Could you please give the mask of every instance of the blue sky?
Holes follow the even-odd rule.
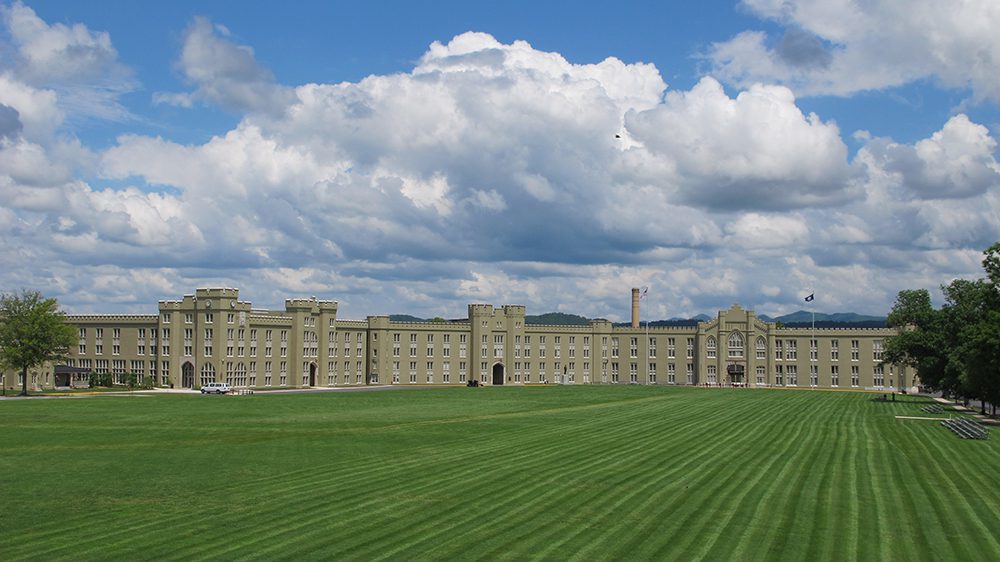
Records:
[[[996,161],[1000,95],[1000,8],[992,1],[969,1],[956,8],[929,1],[746,0],[691,3],[635,2],[295,2],[279,8],[265,2],[2,2],[0,33],[0,227],[4,242],[0,289],[38,288],[72,311],[148,311],[151,303],[210,285],[239,286],[244,298],[266,307],[298,294],[337,299],[346,318],[378,313],[461,316],[469,302],[526,304],[533,313],[555,310],[613,318],[627,316],[629,286],[650,286],[649,317],[693,316],[737,302],[771,315],[803,308],[802,296],[815,291],[817,310],[885,314],[900,288],[934,288],[952,278],[980,276],[980,252],[1000,237],[1000,167]]]

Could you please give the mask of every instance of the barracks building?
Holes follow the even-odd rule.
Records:
[[[160,301],[156,315],[69,315],[66,320],[77,328],[78,339],[65,362],[29,370],[29,388],[86,387],[90,373],[108,373],[118,383],[131,374],[156,386],[197,389],[210,382],[226,382],[238,388],[324,387],[370,385],[466,385],[471,379],[486,385],[569,384],[637,384],[760,387],[804,387],[876,390],[910,389],[918,384],[913,370],[882,363],[884,341],[897,330],[886,328],[788,328],[760,320],[754,312],[735,305],[718,313],[714,319],[689,326],[650,327],[639,324],[639,293],[632,289],[632,325],[620,326],[599,318],[586,325],[556,326],[525,324],[525,306],[469,304],[467,319],[441,322],[399,322],[384,316],[370,316],[363,320],[339,320],[336,300],[286,299],[284,310],[259,310],[241,299],[236,288],[203,288],[178,300]],[[21,388],[20,373],[7,371],[2,382],[7,389]]]

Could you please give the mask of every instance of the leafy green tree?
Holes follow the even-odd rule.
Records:
[[[928,290],[908,290],[900,292],[887,320],[889,326],[901,328],[901,332],[886,341],[886,361],[915,367],[925,387],[968,398],[976,398],[995,405],[1000,402],[1000,284],[1000,244],[995,244],[984,252],[983,266],[989,278],[974,280],[957,279],[941,287],[946,301],[940,310],[933,309]]]
[[[75,338],[75,329],[70,325],[65,323],[65,316],[59,309],[56,298],[45,298],[37,291],[24,290],[19,294],[3,294],[0,298],[0,365],[20,371],[22,375],[22,396],[28,396],[27,386],[28,370],[49,361],[55,361],[65,357]]]
[[[982,263],[988,278],[995,288],[1000,288],[1000,242],[994,244],[984,252],[984,259]]]
[[[931,389],[954,393],[957,389],[957,379],[949,368],[949,362],[945,313],[933,309],[929,292],[925,289],[899,291],[896,302],[887,318],[887,326],[901,328],[899,335],[887,338],[884,358],[886,362],[915,368],[922,384]]]

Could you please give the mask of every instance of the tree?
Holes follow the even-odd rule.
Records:
[[[59,309],[56,298],[43,298],[40,292],[25,290],[19,294],[3,294],[0,298],[0,362],[3,366],[20,371],[22,375],[22,396],[28,396],[27,386],[28,370],[49,361],[56,361],[65,357],[75,338],[75,329],[65,322],[65,316]]]
[[[915,368],[922,384],[926,387],[947,392],[957,391],[957,378],[951,376],[952,372],[949,368],[946,322],[946,314],[933,309],[929,292],[925,289],[900,291],[896,301],[887,319],[887,326],[901,329],[900,333],[886,340],[884,358],[886,362]]]
[[[1000,402],[1000,242],[985,250],[983,266],[988,278],[975,280],[957,279],[941,287],[946,303],[938,310],[933,310],[928,290],[901,291],[887,321],[890,326],[901,328],[900,334],[887,339],[885,361],[915,367],[925,387],[968,398],[975,398],[995,405]]]

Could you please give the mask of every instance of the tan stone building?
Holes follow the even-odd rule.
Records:
[[[238,288],[205,288],[177,300],[159,302],[157,315],[75,315],[68,318],[80,336],[65,365],[42,367],[29,374],[32,389],[87,385],[88,372],[108,373],[118,382],[130,374],[159,386],[194,389],[210,382],[227,382],[236,387],[259,388],[376,385],[465,385],[471,379],[490,385],[561,384],[636,384],[830,388],[886,390],[916,386],[913,371],[882,363],[884,340],[896,332],[891,329],[819,329],[778,327],[735,305],[698,326],[644,327],[637,322],[638,305],[634,303],[632,327],[617,326],[603,319],[575,327],[525,324],[525,306],[470,304],[466,320],[443,322],[396,322],[385,316],[370,316],[364,320],[338,320],[336,300],[286,299],[284,311],[259,310],[239,298]],[[7,372],[2,383],[8,388],[20,388],[19,374]]]

